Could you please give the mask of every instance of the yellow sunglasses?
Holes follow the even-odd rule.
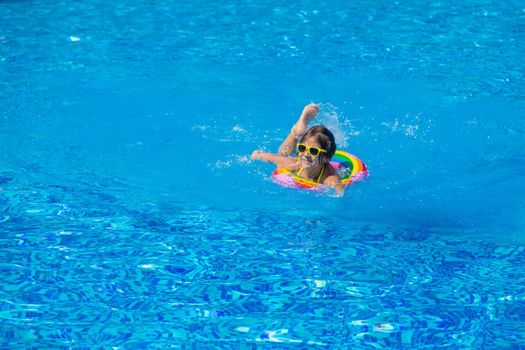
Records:
[[[297,148],[298,153],[303,153],[307,151],[308,151],[309,154],[313,156],[317,156],[322,152],[327,153],[327,150],[316,147],[310,147],[303,144],[299,144],[298,143]]]

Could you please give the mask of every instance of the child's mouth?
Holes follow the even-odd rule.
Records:
[[[303,166],[304,167],[308,167],[313,165],[313,161],[307,158],[301,158],[301,162]]]

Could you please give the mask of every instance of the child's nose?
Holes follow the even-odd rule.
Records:
[[[311,156],[307,153],[305,152],[301,154],[301,158],[304,158],[310,160],[311,158]]]

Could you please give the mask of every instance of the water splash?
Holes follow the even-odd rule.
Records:
[[[426,137],[429,131],[432,127],[432,120],[420,114],[413,115],[407,114],[402,117],[397,117],[390,121],[385,121],[381,122],[381,125],[389,129],[393,133],[399,133],[409,138],[426,141]],[[432,139],[428,141],[433,142]]]
[[[320,112],[318,117],[317,122],[322,124],[326,126],[333,134],[335,138],[338,148],[343,148],[348,147],[348,141],[351,136],[357,136],[361,133],[355,129],[350,120],[344,116],[342,112],[338,110],[338,108],[333,105],[329,103],[320,103]]]

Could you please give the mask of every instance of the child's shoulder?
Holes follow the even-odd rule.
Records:
[[[301,168],[300,161],[299,157],[295,156],[296,157],[288,157],[288,159],[290,160],[289,167],[288,165],[287,169],[293,172],[298,172],[300,169]]]

